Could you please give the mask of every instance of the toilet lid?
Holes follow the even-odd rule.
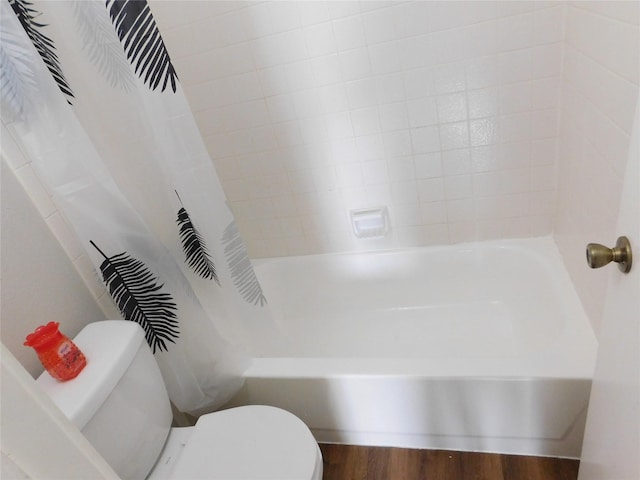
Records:
[[[245,480],[266,479],[291,480],[311,479],[316,469],[316,462],[319,457],[317,444],[308,427],[298,418],[285,410],[268,406],[245,406],[217,412],[200,417],[172,473],[172,477],[178,479],[205,479]]]

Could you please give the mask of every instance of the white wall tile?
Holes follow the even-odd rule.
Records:
[[[532,151],[532,164],[544,165],[551,164],[556,164],[557,154],[557,138],[552,138],[548,139],[534,140],[531,145]]]
[[[460,63],[453,63],[455,64],[442,65],[435,68],[433,72],[434,74],[434,84],[436,93],[440,94],[464,91],[466,87],[466,74],[464,64]]]
[[[106,290],[99,274],[96,270],[91,261],[86,255],[82,255],[73,261],[74,266],[82,278],[85,284],[93,295],[94,298],[99,298],[106,293]]]
[[[351,50],[344,51],[339,53],[339,61],[341,66],[343,79],[346,81],[359,79],[368,76],[371,72],[371,67],[368,54],[368,49],[361,47]]]
[[[417,179],[439,177],[443,175],[443,171],[441,155],[438,151],[437,153],[422,154],[413,156],[415,174]]]
[[[338,2],[332,2],[334,1],[328,3],[330,14],[333,19],[338,19],[351,16],[356,15],[360,13],[360,2],[353,0],[346,0]]]
[[[313,77],[317,86],[332,85],[341,82],[342,77],[340,64],[338,54],[332,54],[310,59],[308,64],[310,68]]]
[[[440,141],[442,150],[454,149],[467,147],[470,145],[469,134],[469,126],[468,122],[455,122],[457,123],[440,124],[439,127]]]
[[[298,11],[298,2],[292,1],[282,1],[278,2],[268,2],[269,10],[272,27],[274,32],[283,32],[295,29],[301,25],[300,15]]]
[[[469,144],[474,147],[486,145],[494,145],[498,140],[503,138],[499,126],[498,119],[495,117],[488,117],[469,121]]]
[[[419,68],[433,64],[435,59],[434,54],[436,46],[433,45],[431,37],[428,35],[413,36],[415,37],[402,38],[398,40],[400,61],[401,65],[404,70],[410,70],[415,68]],[[406,34],[406,31],[401,30]]]
[[[446,203],[442,201],[434,201],[436,202],[420,203],[421,223],[425,225],[442,224],[446,224],[448,220],[447,215]]]
[[[440,100],[435,97],[425,97],[427,98],[416,99],[410,102],[406,105],[409,126],[414,127],[419,127],[439,124],[439,110]]]
[[[11,168],[11,169],[15,171],[28,164],[29,160],[22,151],[17,142],[13,138],[10,132],[4,122],[0,122],[1,131],[0,136],[1,140],[0,145],[0,151],[4,159]]]
[[[450,228],[450,232],[452,232],[451,227],[460,224],[465,224],[471,228],[475,222],[475,208],[473,200],[469,199],[453,199],[446,202],[447,216]],[[459,241],[469,241],[476,238],[468,237],[464,239],[459,238]],[[473,231],[467,231],[464,235],[469,235]]]
[[[531,103],[534,109],[540,109],[553,108],[558,106],[560,90],[560,81],[559,77],[549,77],[551,78],[546,78],[535,80],[531,83]]]
[[[244,8],[239,10],[233,11],[216,18],[212,26],[210,19],[207,19],[209,23],[208,34],[213,34],[219,36],[222,44],[229,45],[246,41],[250,39],[250,35],[248,29],[249,22],[247,17],[248,13]]]
[[[30,164],[26,164],[14,171],[19,182],[28,193],[36,208],[42,217],[46,218],[55,213],[57,209],[49,193]]]
[[[568,269],[594,328],[598,332],[606,282],[593,275],[583,275],[584,261],[579,253],[592,238],[614,238],[616,234],[610,213],[616,211],[620,195],[622,168],[627,158],[631,117],[628,112],[636,105],[638,97],[638,15],[637,2],[578,2],[569,5],[566,10],[563,82],[560,97],[561,117],[557,174],[557,197],[554,227],[555,237]],[[544,171],[533,167],[531,184],[546,187]],[[546,156],[554,154],[551,141],[535,143],[533,148]],[[541,165],[541,168],[551,169],[551,165]]]
[[[510,142],[500,144],[498,150],[498,164],[501,169],[523,168],[529,166],[532,161],[532,152],[531,143],[528,139],[520,141]]]
[[[368,162],[363,162],[361,165],[361,169],[364,185],[368,185],[383,184],[388,182],[388,176],[387,163],[383,160],[375,160]]]
[[[439,245],[446,244],[450,243],[450,238],[448,224],[442,223],[443,224],[424,225],[422,228],[422,236],[424,245]]]
[[[530,12],[522,15],[504,17],[496,22],[497,40],[498,50],[502,52],[521,49],[530,47],[533,42],[534,30],[534,13]]]
[[[469,149],[458,149],[456,150],[443,151],[441,156],[444,175],[449,176],[467,174],[471,172],[471,158]]]
[[[439,132],[437,126],[430,126],[411,129],[411,134],[413,149],[414,153],[435,152],[440,151],[441,148]]]
[[[483,206],[483,200],[486,204],[486,198],[481,197],[489,197],[493,195],[497,195],[500,190],[500,176],[499,172],[486,172],[484,173],[477,173],[472,176],[472,186],[474,194],[478,199],[479,204]]]
[[[467,62],[465,66],[465,73],[467,88],[471,90],[482,88],[495,86],[498,85],[500,78],[500,63],[497,55],[490,56],[477,59],[472,59]]]
[[[348,101],[348,105],[351,109],[355,109],[372,106],[377,104],[377,85],[374,78],[364,78],[366,79],[357,80],[346,83],[346,93]]]
[[[499,80],[504,84],[526,81],[532,79],[533,72],[533,68],[532,64],[534,57],[532,49],[522,49],[498,55]],[[546,47],[539,47],[541,51]]]
[[[321,1],[316,1],[312,2],[298,2],[297,6],[301,24],[303,26],[316,24],[331,20],[329,9],[329,2]]]
[[[399,157],[406,156],[410,158],[412,151],[412,143],[410,134],[408,130],[403,130],[401,131],[397,131],[387,132],[383,134],[383,138],[385,147],[385,154],[389,157]]]
[[[429,7],[424,14],[428,17],[429,27],[431,31],[451,29],[462,26],[488,20],[496,16],[495,3],[482,3],[470,1],[461,1],[449,5],[445,2],[439,2]]]
[[[554,109],[549,110],[542,110],[533,112],[532,117],[532,124],[531,137],[534,139],[538,139],[556,136],[558,129],[558,111]]]
[[[531,181],[531,170],[528,168],[520,168],[516,169],[504,170],[500,173],[500,193],[507,194],[516,194],[529,192]]]
[[[430,31],[428,19],[429,15],[428,6],[422,2],[406,2],[394,10],[395,15],[394,18],[398,31],[403,33],[408,37],[424,34]]]
[[[384,74],[398,72],[402,69],[401,57],[400,52],[401,46],[399,42],[395,41],[386,42],[368,46],[368,50],[373,74]]]
[[[531,167],[531,191],[551,191],[556,187],[555,166],[551,165],[543,165],[539,166]]]
[[[470,149],[471,159],[471,172],[484,172],[497,170],[498,166],[498,148],[494,145],[484,145],[482,146],[475,146]],[[473,145],[473,132],[471,138]]]
[[[493,116],[497,115],[499,111],[498,94],[498,88],[484,88],[486,89],[473,90],[468,92],[467,95],[468,115],[470,119],[475,119],[485,117]]]
[[[356,137],[355,139],[357,154],[356,158],[360,161],[370,161],[384,158],[384,141],[382,135],[378,134],[371,135],[367,135]]]
[[[46,218],[46,222],[54,236],[64,249],[67,255],[72,261],[84,254],[85,250],[75,232],[67,221],[60,212],[57,211]]]
[[[401,228],[378,246],[461,241],[517,235],[549,234],[555,212],[554,195],[558,188],[559,225],[566,231],[576,227],[573,198],[567,173],[581,152],[594,150],[615,178],[621,170],[625,137],[635,102],[629,100],[638,85],[637,37],[637,8],[622,4],[543,2],[270,2],[205,8],[206,17],[172,11],[171,4],[161,6],[159,23],[171,30],[166,39],[200,126],[240,225],[261,222],[261,227],[242,231],[264,235],[264,219],[285,218],[268,245],[253,242],[252,253],[262,255],[366,248],[352,238],[348,225],[338,233],[335,224],[346,222],[347,209],[387,203]],[[559,156],[559,133],[568,123],[574,133],[561,145],[565,152]],[[311,228],[301,214],[323,211]],[[210,36],[196,24],[222,25]],[[270,206],[258,205],[255,195],[268,196]],[[201,44],[191,47],[195,31]]]
[[[533,78],[540,78],[552,76],[559,76],[562,72],[563,48],[563,44],[558,42],[558,43],[543,45],[533,48],[530,60],[532,62],[533,74]]]
[[[346,111],[342,111],[342,112],[330,114],[325,117],[326,121],[327,133],[330,140],[338,140],[353,137],[354,133],[353,123],[352,123],[350,114]]]
[[[622,45],[637,45],[639,40],[637,25],[623,23],[618,20],[613,20],[580,8],[574,8],[568,18],[567,27],[567,41],[572,45],[580,45],[580,50],[608,69],[616,72],[634,83],[638,83],[638,59],[631,49],[618,47]],[[591,33],[596,29],[601,33],[596,37]],[[617,10],[618,6],[612,6],[611,11]]]
[[[441,95],[437,97],[437,103],[438,121],[444,123],[455,122],[465,120],[468,118],[467,102],[467,97],[465,93],[458,93],[454,94]]]
[[[368,135],[376,133],[380,133],[380,124],[378,116],[378,111],[376,107],[369,107],[351,111],[351,120],[353,127],[354,134],[357,136]]]
[[[378,107],[378,111],[381,128],[384,131],[392,131],[406,129],[409,127],[408,113],[407,111],[408,105],[404,102],[399,102],[397,103],[381,105]]]
[[[408,100],[430,96],[435,94],[435,88],[433,80],[433,71],[429,68],[422,68],[420,69],[412,70],[408,72],[404,72],[403,76],[405,93]]]
[[[317,24],[309,26],[303,29],[308,55],[312,57],[335,53],[337,49],[332,26],[330,22],[324,22],[326,23]]]
[[[531,82],[522,82],[513,84],[505,85],[500,88],[499,99],[500,114],[510,114],[530,111],[532,107],[532,89]]]
[[[366,42],[364,27],[361,18],[358,16],[353,16],[349,17],[336,19],[332,22],[337,48],[340,51],[352,49],[365,46]]]
[[[563,40],[565,13],[565,5],[560,5],[547,8],[536,10],[534,14],[534,19],[533,40],[535,44],[540,44],[560,42]]]
[[[524,140],[530,137],[532,121],[531,113],[522,113],[502,116],[500,122],[500,135],[502,142],[512,142]]]
[[[312,61],[311,59],[303,59],[303,60],[292,62],[282,66],[288,87],[289,92],[296,92],[303,90],[307,90],[319,86],[313,74]]]
[[[393,228],[413,226],[420,225],[422,224],[422,219],[421,208],[418,204],[413,203],[409,204],[399,205],[392,208],[390,213],[394,219]]]
[[[417,190],[420,202],[421,203],[427,203],[445,200],[445,195],[444,182],[443,178],[430,178],[428,179],[421,179],[417,181]]]
[[[457,175],[455,176],[447,177],[444,179],[445,183],[445,197],[447,200],[458,199],[464,199],[471,198],[473,195],[471,175]],[[470,200],[472,205],[474,200]]]
[[[610,5],[609,2],[576,1],[574,5],[581,9],[589,11],[603,17],[610,19],[614,19],[637,26],[639,24],[640,12],[640,6],[635,2],[616,2],[615,6]]]
[[[497,2],[496,9],[496,16],[502,17],[522,14],[525,13],[530,12],[535,10],[535,6],[537,2],[528,0],[521,0],[523,1],[511,2]]]
[[[387,182],[383,184],[365,185],[365,190],[367,205],[391,205],[391,191],[390,186]]]
[[[362,19],[364,27],[366,39],[368,44],[373,44],[390,41],[396,39],[396,28],[392,18],[390,18],[387,9],[382,9],[362,14]]]
[[[411,157],[405,157],[399,156],[388,160],[388,170],[389,180],[393,182],[410,181],[415,179],[415,167]]]
[[[497,27],[497,21],[490,21],[470,26],[464,30],[464,34],[467,38],[465,39],[466,43],[465,48],[465,59],[472,59],[495,54],[501,49],[501,44],[499,38],[499,31]]]

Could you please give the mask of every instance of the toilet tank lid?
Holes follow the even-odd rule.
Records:
[[[144,340],[144,333],[141,327],[133,322],[121,320],[105,320],[86,325],[73,340],[87,358],[87,364],[77,377],[65,382],[60,382],[51,377],[46,371],[38,377],[37,382],[45,391],[68,418],[80,429],[84,427],[104,402],[128,368]]]

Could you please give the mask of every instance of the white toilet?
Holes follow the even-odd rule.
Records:
[[[233,479],[322,480],[322,457],[318,445],[307,426],[294,415],[281,409],[267,406],[244,406],[201,416],[194,427],[171,428],[172,416],[168,396],[157,364],[144,338],[143,330],[136,323],[120,320],[108,320],[87,325],[74,340],[87,357],[87,365],[78,377],[68,382],[57,382],[45,372],[37,380],[58,406],[80,430],[122,479]]]

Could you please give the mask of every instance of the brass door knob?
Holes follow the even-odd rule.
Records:
[[[630,242],[627,237],[622,236],[617,239],[615,248],[611,248],[595,243],[591,243],[587,245],[586,250],[587,263],[592,268],[599,268],[606,265],[612,261],[618,263],[618,267],[623,273],[627,273],[631,270],[632,260],[632,254]]]

